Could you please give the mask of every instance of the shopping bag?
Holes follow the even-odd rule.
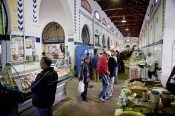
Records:
[[[83,91],[84,93],[84,86],[85,86],[82,80],[81,82],[80,80],[78,88],[78,92],[82,93]]]

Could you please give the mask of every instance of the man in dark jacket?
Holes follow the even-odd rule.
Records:
[[[81,65],[79,74],[78,79],[79,77],[79,81],[83,81],[85,86],[84,87],[84,92],[81,93],[81,96],[83,101],[87,101],[87,93],[88,89],[87,91],[88,87],[88,86],[91,76],[92,78],[92,74],[91,71],[93,71],[89,68],[91,68],[89,64],[90,62],[90,56],[85,56],[84,61]]]
[[[99,55],[98,57],[97,52],[94,52],[94,57],[90,60],[92,61],[93,73],[93,77],[96,82],[99,81],[99,74],[97,70],[97,63],[99,59]]]
[[[54,68],[50,66],[52,62],[50,58],[48,57],[42,57],[42,58],[40,62],[41,69],[43,69],[43,71],[40,71],[42,72],[38,74],[34,82],[32,82],[31,87],[31,91],[32,91],[34,95],[33,96],[32,103],[36,108],[36,112],[37,116],[53,116],[52,111],[52,106],[55,100],[56,86],[57,86],[58,76],[56,71],[54,71]]]

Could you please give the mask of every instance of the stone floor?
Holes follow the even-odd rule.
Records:
[[[98,99],[98,95],[100,92],[102,88],[102,84],[101,80],[97,82],[91,80],[89,84],[90,86],[90,88],[88,88],[88,93],[87,98],[88,96],[88,102],[82,101],[80,94],[77,89],[78,87],[78,82],[77,78],[73,78],[72,80],[67,83],[66,87],[67,95],[65,99],[54,106],[53,112],[54,116],[113,116],[116,108],[116,103],[121,90],[122,84],[123,84],[125,79],[127,79],[127,75],[123,74],[125,73],[120,73],[119,76],[119,84],[115,84],[114,87],[114,89],[113,96],[104,102],[102,102]]]

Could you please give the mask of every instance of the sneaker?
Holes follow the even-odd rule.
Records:
[[[113,94],[109,94],[109,97],[113,96],[111,95]]]
[[[105,97],[105,100],[109,99],[109,97]]]
[[[102,98],[99,98],[99,100],[103,101],[104,102],[106,101]]]

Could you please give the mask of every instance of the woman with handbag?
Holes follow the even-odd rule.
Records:
[[[87,91],[88,85],[92,75],[92,71],[90,66],[89,65],[90,60],[90,56],[85,56],[84,61],[81,65],[79,75],[78,74],[79,81],[83,81],[84,83],[84,92],[81,93],[82,100],[87,102]]]
[[[171,73],[166,84],[166,89],[172,93],[173,94],[175,94],[175,66],[174,66],[172,71],[171,72]]]

